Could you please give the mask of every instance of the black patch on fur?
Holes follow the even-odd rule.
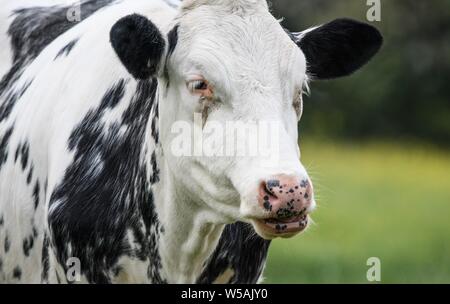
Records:
[[[34,169],[33,165],[30,165],[29,171],[27,177],[27,179],[26,179],[28,186],[31,183],[33,175],[33,171]]]
[[[125,92],[125,82],[123,79],[118,81],[118,83],[108,90],[103,97],[99,107],[97,109],[89,111],[81,123],[73,131],[69,139],[68,148],[72,151],[77,149],[77,154],[80,158],[84,155],[96,156],[93,153],[101,151],[91,151],[93,144],[100,144],[96,142],[100,139],[106,140],[102,136],[103,128],[102,130],[103,125],[100,125],[100,120],[106,110],[113,107],[118,104],[123,97]],[[111,126],[110,131],[118,132],[119,125]],[[96,149],[102,148],[101,146]]]
[[[29,154],[29,145],[26,141],[22,146],[20,151],[21,159],[22,170],[25,170],[28,164]]]
[[[35,239],[38,235],[38,231],[35,225],[33,224],[32,230],[32,234]]]
[[[222,274],[228,269],[232,269],[235,273],[229,283],[232,284],[256,284],[261,275],[264,267],[268,252],[269,246],[271,242],[263,239],[255,233],[252,226],[248,224],[237,222],[237,223],[226,226],[222,234],[218,245],[208,263],[203,273],[197,283],[204,284],[211,284]]]
[[[307,61],[307,72],[312,78],[321,79],[330,79],[349,75],[356,71],[369,61],[380,49],[383,41],[382,35],[376,28],[368,24],[349,19],[337,19],[305,34],[297,43],[304,53]]]
[[[100,110],[102,111],[108,108],[112,109],[113,108],[117,106],[117,105],[122,99],[125,92],[125,84],[126,84],[125,80],[122,79],[118,81],[117,85],[114,86],[112,90],[111,90],[104,96],[100,105]]]
[[[3,77],[0,81],[0,97],[3,97],[4,93],[9,89],[12,83],[17,80],[21,73],[21,65],[17,64],[14,64],[11,68]],[[0,123],[4,118],[1,118],[3,116],[8,116],[6,115],[1,113],[7,112],[8,114],[11,110],[10,109],[6,110],[6,108],[12,107],[11,104],[11,100],[5,107],[6,102],[2,100],[2,104],[0,104]]]
[[[39,204],[40,198],[40,185],[39,181],[36,181],[36,183],[33,189],[34,208],[36,210]]]
[[[20,267],[18,266],[16,266],[13,270],[13,278],[17,280],[20,280],[22,276],[22,271]]]
[[[151,182],[147,180],[144,159],[149,156],[142,156],[145,140],[145,133],[155,99],[157,80],[138,81],[137,89],[121,118],[106,125],[102,118],[106,109],[112,107],[122,100],[125,93],[124,81],[122,80],[106,92],[98,108],[90,111],[73,131],[69,139],[68,148],[74,155],[74,161],[67,169],[62,181],[51,194],[50,205],[59,204],[49,214],[48,219],[57,260],[64,268],[68,257],[75,256],[80,259],[83,274],[90,283],[109,283],[120,257],[126,255],[149,261],[148,275],[154,283],[164,282],[159,273],[161,265],[158,249],[158,239],[159,223],[153,205],[153,195],[150,190]],[[135,250],[131,248],[127,238],[127,230],[132,231],[139,248]],[[72,249],[69,253],[68,242]]]
[[[62,56],[68,56],[78,41],[79,40],[78,38],[73,40],[66,45],[59,51],[54,60],[55,60]]]
[[[0,90],[0,96],[3,100],[1,100],[0,109],[0,122],[1,122],[7,118],[8,118],[12,111],[14,106],[18,100],[22,97],[29,87],[33,81],[29,81],[21,88],[17,90],[13,89],[11,90],[7,93],[5,93],[4,100],[3,97],[3,93],[1,87]],[[6,87],[3,89],[6,90]],[[1,82],[0,86],[2,86]]]
[[[6,234],[4,241],[4,249],[5,253],[8,253],[10,248],[11,243],[10,242],[8,234]]]
[[[166,63],[164,67],[164,77],[166,78],[167,84],[167,89],[170,85],[169,72],[167,67],[167,63],[170,57],[173,53],[177,45],[178,41],[178,35],[179,25],[176,25],[175,27],[170,30],[167,36],[168,40],[168,50],[167,55],[165,61]]]
[[[156,153],[154,150],[151,157],[151,161],[150,163],[152,167],[152,174],[150,177],[150,182],[151,184],[155,184],[159,182],[160,181],[159,177],[160,173],[157,161]]]
[[[159,118],[159,104],[157,104],[155,108],[154,115],[153,119],[152,117],[151,133],[154,140],[156,144],[159,144],[159,124],[158,126]]]
[[[50,245],[48,236],[46,234],[44,237],[42,250],[41,261],[42,268],[41,277],[41,282],[44,283],[48,282],[50,264],[49,257],[49,249]]]
[[[4,216],[2,216],[4,215],[0,216],[0,226],[1,228],[4,224]]]
[[[6,164],[6,162],[8,158],[8,146],[10,138],[13,132],[13,127],[8,128],[5,133],[1,136],[0,137],[0,170],[5,162]]]
[[[177,45],[178,41],[178,33],[179,25],[177,25],[171,30],[170,30],[167,36],[168,38],[168,58],[173,53]]]
[[[33,248],[34,244],[34,237],[33,235],[29,235],[28,237],[23,240],[23,251],[25,255],[26,256],[28,257],[30,253],[30,250]]]
[[[15,153],[14,162],[16,163],[19,157],[20,153],[20,146],[21,148],[20,144],[16,149]]]
[[[24,62],[28,60],[36,58],[40,54],[43,49],[61,35],[77,24],[77,22],[72,22],[67,19],[67,12],[73,6],[37,6],[16,10],[14,13],[15,18],[10,27],[8,33],[11,38],[11,42],[14,53],[14,62]],[[90,0],[81,2],[80,10],[84,19],[87,18],[97,11],[113,2],[113,0]]]
[[[122,18],[113,26],[110,32],[110,41],[117,55],[130,74],[137,79],[147,79],[156,74],[165,50],[166,43],[159,30],[153,23],[144,16],[134,14]]]

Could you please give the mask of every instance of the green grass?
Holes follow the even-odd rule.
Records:
[[[330,144],[316,142],[302,142],[302,161],[312,176],[318,198],[318,208],[313,215],[314,223],[306,233],[291,239],[274,241],[269,254],[269,261],[265,273],[266,283],[367,283],[366,273],[369,268],[366,264],[368,257],[378,257],[381,261],[381,275],[382,283],[450,283],[450,153],[423,147],[378,143],[360,145]]]

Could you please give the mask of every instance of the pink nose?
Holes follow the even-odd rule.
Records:
[[[261,205],[266,211],[270,212],[272,217],[278,219],[286,219],[295,217],[306,213],[312,202],[313,192],[313,188],[310,179],[300,179],[294,176],[278,175],[262,183],[260,187],[259,197],[259,201]]]

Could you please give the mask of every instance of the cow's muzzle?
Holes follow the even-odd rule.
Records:
[[[264,209],[267,216],[256,221],[257,228],[264,234],[275,237],[278,236],[285,237],[289,237],[301,232],[307,228],[309,220],[308,214],[313,210],[315,206],[312,183],[309,178],[299,178],[294,176],[281,175],[270,178],[266,181],[261,183],[259,190],[259,204]]]

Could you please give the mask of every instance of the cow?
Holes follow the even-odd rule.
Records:
[[[363,66],[377,53],[382,44],[382,36],[374,26],[350,19],[338,19],[302,32],[288,32],[271,14],[266,0],[186,0],[182,2],[161,0],[86,0],[81,2],[10,0],[1,11],[0,39],[2,43],[0,95],[0,283],[256,283],[261,281],[271,239],[292,237],[305,230],[316,206],[312,182],[301,162],[297,126],[303,111],[302,97],[309,81],[335,78],[349,75]],[[192,127],[221,148],[230,135],[205,131],[213,124],[264,122],[273,122],[277,130],[276,161],[270,164],[261,160],[268,155],[177,155],[172,144],[180,138],[173,126],[180,122]],[[79,20],[70,19],[72,9],[78,10]]]

